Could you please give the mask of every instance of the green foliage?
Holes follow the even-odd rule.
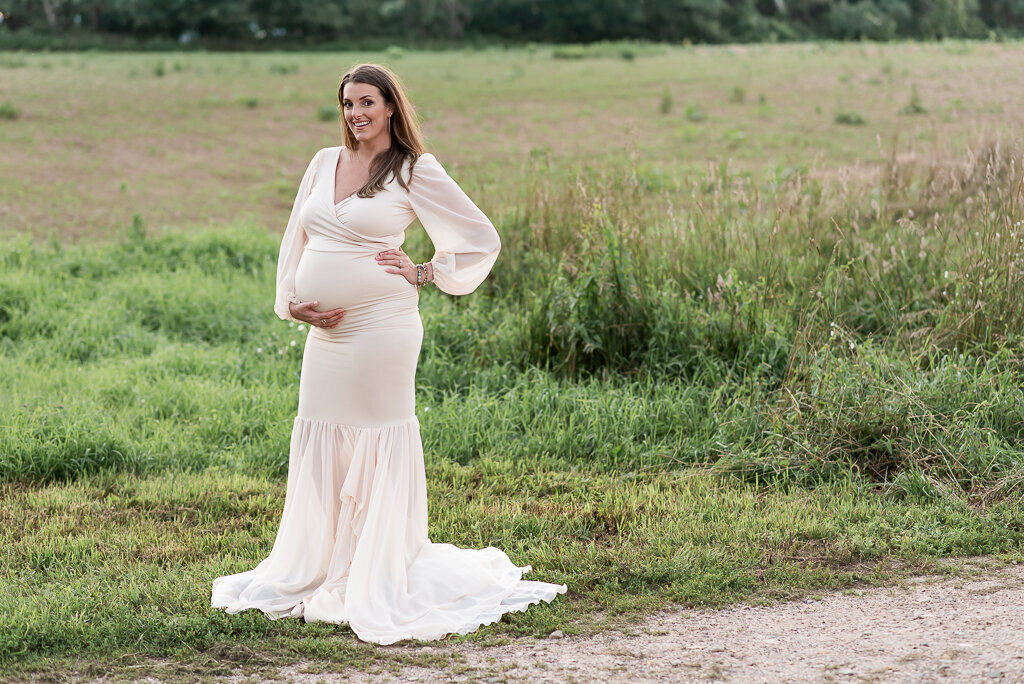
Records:
[[[853,111],[841,110],[836,113],[834,120],[837,124],[857,126],[866,124],[865,118],[860,114]]]
[[[563,59],[570,60],[583,59],[590,56],[584,46],[576,45],[566,45],[556,47],[552,52],[553,59]]]
[[[685,115],[687,120],[693,122],[700,122],[705,120],[707,116],[704,110],[696,103],[688,103],[685,110]]]
[[[980,481],[1001,482],[1021,467],[1024,454],[1019,445],[1024,433],[1024,409],[1018,371],[1006,365],[1010,358],[1004,351],[987,362],[972,361],[966,357],[934,352],[918,360],[895,359],[872,341],[858,344],[838,325],[829,343],[815,351],[792,382],[786,400],[778,402],[767,418],[766,449],[754,458],[736,455],[729,465],[737,472],[757,472],[763,480],[773,475],[810,482],[845,477],[849,469],[872,480],[888,484],[887,490],[899,493],[910,483],[927,484],[931,498],[955,497],[957,492],[985,488]],[[979,411],[980,402],[988,405]]]
[[[653,44],[612,41],[603,41],[586,44],[573,44],[559,45],[553,48],[551,56],[555,59],[574,60],[598,58],[618,58],[628,61],[632,61],[639,57],[659,55],[665,53],[665,47]]]
[[[339,120],[339,114],[337,106],[324,105],[318,108],[317,113],[317,117],[320,121],[327,122],[334,122]]]
[[[659,103],[659,112],[663,115],[667,115],[671,113],[674,102],[670,91],[666,88]]]
[[[9,102],[0,103],[0,120],[17,120],[21,115],[21,110]]]
[[[883,10],[872,0],[860,0],[854,3],[841,0],[830,5],[828,15],[830,32],[833,37],[848,40],[853,39],[890,40],[897,35],[897,21],[890,13]],[[906,7],[903,3],[898,1],[886,3],[891,7]]]
[[[575,45],[554,51],[557,58],[612,57],[630,61],[653,53],[652,42],[684,43],[770,42],[821,39],[968,38],[973,39],[1019,35],[1024,27],[1024,14],[1016,0],[937,0],[923,4],[902,0],[842,0],[827,3],[802,0],[794,3],[717,2],[603,3],[598,6],[578,0],[538,10],[536,3],[521,1],[496,3],[491,0],[456,0],[446,3],[373,2],[362,0],[309,3],[292,0],[258,3],[247,0],[217,0],[201,3],[163,3],[152,0],[115,0],[85,13],[77,2],[54,2],[48,15],[45,3],[11,0],[5,8],[11,18],[0,30],[0,48],[25,50],[119,48],[179,49],[248,47],[252,49],[274,50],[318,45],[335,49],[372,48],[386,51],[388,62],[402,59],[402,48],[393,45],[397,39],[407,44],[563,43]]]
[[[299,69],[298,64],[288,63],[274,63],[267,66],[268,70],[271,74],[280,75],[287,75],[297,73]]]
[[[902,109],[902,113],[908,115],[926,115],[929,111],[924,105],[916,86],[912,86],[910,98],[906,106]]]

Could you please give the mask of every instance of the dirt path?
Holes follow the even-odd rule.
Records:
[[[650,618],[631,634],[612,633],[591,637],[528,639],[501,646],[431,646],[408,648],[410,652],[437,652],[457,648],[466,660],[454,670],[408,667],[393,675],[303,675],[298,667],[284,675],[295,681],[369,681],[436,682],[459,681],[525,682],[689,682],[717,680],[731,682],[851,682],[872,681],[899,682],[946,681],[957,682],[1024,681],[1024,566],[1012,566],[971,579],[915,578],[896,587],[856,590],[767,607],[738,606],[724,610],[668,612]]]

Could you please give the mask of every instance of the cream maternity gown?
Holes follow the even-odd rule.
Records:
[[[341,147],[319,150],[303,177],[280,251],[275,312],[289,319],[288,303],[319,300],[321,310],[343,307],[347,314],[335,329],[311,328],[304,350],[297,417],[292,432],[286,496],[279,530],[270,555],[252,570],[214,580],[211,605],[233,613],[256,607],[272,618],[293,616],[312,621],[347,623],[362,640],[386,645],[408,638],[432,640],[450,633],[466,633],[540,601],[551,601],[566,586],[521,579],[530,566],[518,567],[498,548],[472,550],[429,541],[424,463],[418,423],[414,413],[414,377],[422,336],[417,290],[402,275],[388,273],[374,258],[378,252],[403,245],[405,228],[418,216],[435,246],[433,261],[436,286],[456,296],[472,292],[488,274],[501,247],[495,228],[429,153],[418,158],[407,192],[393,178],[373,198],[350,196],[334,204],[335,178]]]

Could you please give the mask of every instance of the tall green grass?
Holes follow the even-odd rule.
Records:
[[[420,411],[432,457],[466,463],[488,451],[611,473],[714,463],[725,472],[808,484],[855,475],[887,486],[912,476],[934,484],[928,491],[960,496],[1017,491],[1024,431],[1019,342],[1024,331],[1022,261],[1020,148],[994,144],[959,158],[910,167],[892,158],[879,178],[854,184],[812,178],[799,169],[783,169],[759,178],[718,167],[670,183],[641,168],[579,168],[561,185],[541,157],[517,211],[499,219],[505,250],[494,275],[474,297],[458,299],[427,291],[420,303],[428,332],[419,369]],[[171,467],[196,471],[216,464],[279,475],[286,469],[287,441],[305,330],[276,320],[270,309],[278,236],[242,227],[151,236],[136,228],[119,241],[70,246],[19,239],[0,249],[0,347],[4,351],[0,478],[27,481],[61,479],[112,468],[148,473]],[[408,247],[426,257],[426,238],[416,232]]]

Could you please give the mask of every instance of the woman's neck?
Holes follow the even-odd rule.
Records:
[[[385,139],[378,142],[376,140],[358,144],[358,148],[352,151],[358,160],[368,166],[378,155],[390,150],[391,144],[390,139]]]

